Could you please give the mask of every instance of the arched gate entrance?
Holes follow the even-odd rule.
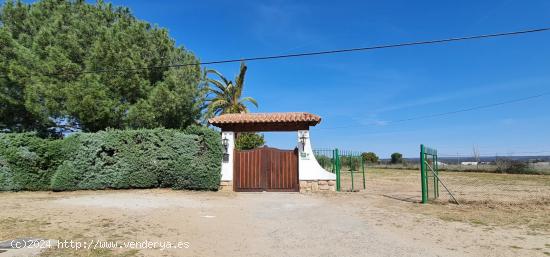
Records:
[[[222,189],[230,188],[235,191],[320,191],[324,190],[335,191],[335,175],[325,170],[317,163],[311,146],[308,127],[317,125],[322,119],[318,116],[313,114],[301,112],[289,112],[285,113],[252,113],[224,114],[209,120],[209,123],[222,129],[222,142],[224,146],[224,157],[222,163],[222,176],[220,185]],[[297,147],[292,150],[283,150],[266,147],[242,151],[234,149],[235,135],[241,132],[269,132],[285,131],[297,131]]]

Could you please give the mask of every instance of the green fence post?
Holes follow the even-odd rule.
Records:
[[[434,193],[436,198],[440,197],[439,196],[439,187],[438,178],[437,179],[434,175],[434,184],[435,182],[434,189]],[[434,167],[434,171],[437,177],[438,177],[439,177],[438,160],[438,156],[436,151],[434,158],[435,160]]]
[[[337,147],[334,151],[335,155],[335,161],[336,185],[336,189],[339,193],[341,190],[340,171],[340,162],[339,151]]]
[[[336,173],[335,164],[335,151],[333,148],[332,153],[332,162],[331,160],[332,166],[332,173]]]
[[[424,146],[422,143],[420,146],[420,156],[421,178],[422,198],[422,203],[427,203],[427,180],[426,175],[424,155]]]
[[[348,157],[349,161],[349,166],[350,164],[349,168],[351,176],[351,190],[353,193],[354,189],[354,181],[353,170],[353,166],[352,166],[353,164],[352,153],[349,153]]]
[[[361,158],[362,173],[363,179],[363,188],[365,191],[366,187],[366,183],[365,179],[366,181],[365,174],[365,161],[361,155],[360,159]]]
[[[434,198],[437,198],[437,193],[436,189],[437,183],[437,178],[432,174],[434,178],[433,179],[433,191],[432,195],[433,193]],[[432,165],[433,173],[435,173],[435,155],[432,155]]]
[[[431,175],[429,167],[429,152],[427,147],[424,147],[424,170],[426,183],[425,181],[426,188],[426,192],[427,198],[428,201],[430,199],[430,195],[429,197],[431,191],[429,183],[430,183],[430,175]]]

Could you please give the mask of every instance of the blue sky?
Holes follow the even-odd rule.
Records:
[[[420,142],[434,147],[444,154],[471,154],[473,145],[477,145],[482,155],[507,154],[520,155],[525,152],[550,151],[550,96],[493,108],[447,116],[392,124],[391,121],[504,101],[550,91],[550,32],[521,36],[333,55],[257,62],[250,62],[244,94],[256,98],[261,105],[258,109],[250,108],[255,112],[305,111],[320,115],[323,119],[321,124],[311,129],[313,147],[333,147],[361,151],[373,151],[384,158],[397,151],[408,157],[417,157]],[[194,52],[202,61],[355,47],[517,30],[550,26],[550,1],[244,1],[134,1],[112,1],[117,5],[127,5],[137,17],[166,28],[177,43]],[[293,148],[296,140],[294,133],[266,133],[268,145],[283,148]],[[238,69],[239,63],[210,66],[233,78]]]

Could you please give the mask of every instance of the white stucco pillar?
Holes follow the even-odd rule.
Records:
[[[325,170],[320,166],[315,157],[313,153],[310,137],[309,130],[299,130],[297,134],[298,136],[297,141],[298,139],[299,159],[299,180],[336,180],[336,175]],[[302,142],[304,143],[302,146]]]
[[[227,150],[224,155],[224,158],[222,159],[221,180],[224,181],[232,181],[233,179],[233,162],[235,142],[235,133],[230,131],[223,131],[222,134],[222,144],[224,139],[227,139]]]

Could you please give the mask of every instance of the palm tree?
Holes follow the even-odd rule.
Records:
[[[231,81],[226,78],[219,72],[212,69],[208,69],[205,71],[204,78],[205,82],[209,85],[210,98],[208,100],[207,116],[213,116],[223,114],[248,112],[248,109],[246,103],[251,103],[258,108],[258,102],[253,97],[242,97],[242,94],[247,67],[244,62],[241,62],[239,74],[235,77],[235,82]],[[207,76],[212,73],[218,76],[220,80],[212,79]]]

